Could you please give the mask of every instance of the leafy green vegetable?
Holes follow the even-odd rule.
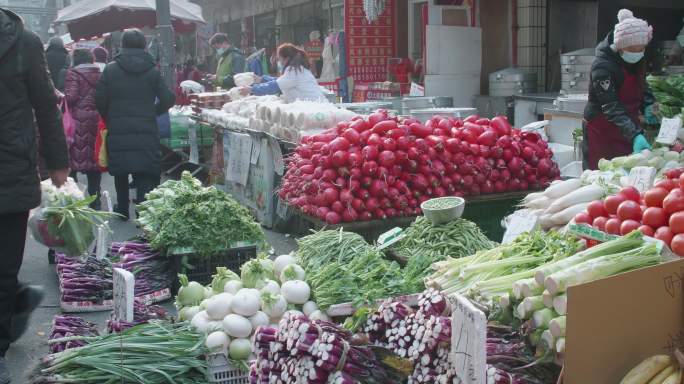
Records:
[[[684,108],[684,75],[671,75],[666,77],[656,76],[649,76],[647,80],[654,95],[659,105],[659,114],[663,117],[671,118],[682,113],[682,108]]]
[[[166,251],[189,248],[203,256],[210,256],[234,246],[239,242],[255,243],[259,248],[265,247],[265,237],[261,226],[253,220],[248,210],[225,193],[213,187],[204,187],[185,170],[180,181],[167,181],[151,192],[146,196],[147,200],[140,205],[138,222],[148,237],[152,246],[157,249]]]

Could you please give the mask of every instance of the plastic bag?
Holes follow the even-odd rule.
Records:
[[[74,140],[75,130],[75,122],[72,116],[65,98],[62,104],[63,104],[64,112],[62,116],[63,127],[66,139],[68,145],[72,144]]]
[[[60,188],[55,187],[49,179],[41,183],[42,200],[40,207],[32,212],[28,224],[32,236],[43,245],[69,256],[79,256],[88,251],[95,238],[94,231],[98,219],[79,215],[70,215],[66,213],[85,208],[95,197],[85,199],[84,194],[72,178],[68,178],[66,183]]]

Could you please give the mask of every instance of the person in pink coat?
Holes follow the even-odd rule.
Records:
[[[101,173],[95,159],[95,144],[100,116],[96,108],[95,99],[95,87],[100,77],[100,69],[94,62],[93,54],[87,49],[75,49],[73,53],[73,67],[66,72],[65,85],[65,98],[75,123],[75,131],[73,140],[69,146],[70,167],[72,171],[72,177],[77,180],[77,172],[83,173],[87,176],[88,194],[100,196]],[[100,209],[99,198],[93,204],[93,208]]]

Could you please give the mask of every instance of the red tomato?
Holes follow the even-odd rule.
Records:
[[[631,200],[626,200],[619,204],[617,211],[617,215],[620,220],[634,220],[636,221],[641,220],[642,214],[641,206],[636,202]]]
[[[639,202],[640,198],[641,198],[640,193],[635,187],[631,186],[623,188],[619,191],[619,194],[622,194],[627,199],[635,202]]]
[[[681,191],[677,189],[671,191],[668,195],[663,201],[663,208],[667,214],[672,214],[679,211],[684,210],[684,196],[681,195]]]
[[[666,197],[669,192],[667,189],[660,187],[655,187],[645,192],[644,196],[644,200],[645,204],[649,207],[662,207],[662,203],[664,198]]]
[[[674,234],[677,234],[684,233],[684,211],[680,211],[675,213],[670,216],[669,221],[669,226],[671,230]]]
[[[654,187],[661,187],[669,191],[677,187],[679,185],[674,180],[670,179],[663,179],[665,180],[661,180],[656,183],[655,183]]]
[[[574,218],[574,220],[576,224],[580,224],[582,223],[591,225],[592,221],[592,217],[586,212],[582,212],[577,214]]]
[[[594,219],[592,225],[595,228],[601,231],[605,231],[605,226],[608,219],[606,217],[602,217],[602,216]]]
[[[625,199],[624,195],[618,195],[620,194],[616,195],[615,195],[607,197],[604,201],[604,207],[606,211],[610,214],[616,214],[617,212],[618,207],[621,203],[625,201]]]
[[[667,216],[665,212],[662,208],[656,207],[648,207],[644,212],[642,218],[642,223],[649,226],[653,228],[658,228],[667,225]]]
[[[656,231],[654,235],[655,238],[660,240],[664,242],[665,242],[669,247],[671,242],[674,235],[670,229],[669,227],[661,227],[656,230]]]
[[[623,221],[620,226],[620,235],[626,235],[639,228],[641,224],[638,221],[629,219],[624,221]]]
[[[678,234],[673,237],[671,242],[670,247],[675,254],[681,257],[684,257],[684,234]]]
[[[620,228],[622,223],[620,219],[616,218],[612,218],[608,220],[607,221],[605,225],[605,232],[609,233],[610,234],[619,235],[620,233]]]
[[[602,216],[606,216],[609,214],[608,213],[605,209],[603,202],[599,200],[598,200],[591,202],[587,207],[587,211],[589,215],[593,218],[597,218]]]
[[[681,174],[678,180],[678,185],[680,189],[684,189],[684,174]]]
[[[638,229],[642,234],[646,236],[652,237],[654,236],[654,232],[653,228],[647,225],[641,225]]]

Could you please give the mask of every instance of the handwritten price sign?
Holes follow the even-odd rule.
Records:
[[[478,309],[467,299],[459,294],[456,294],[449,297],[453,311],[452,314],[452,340],[451,353],[454,359],[454,363],[459,377],[464,384],[486,384],[486,317],[484,313]]]

